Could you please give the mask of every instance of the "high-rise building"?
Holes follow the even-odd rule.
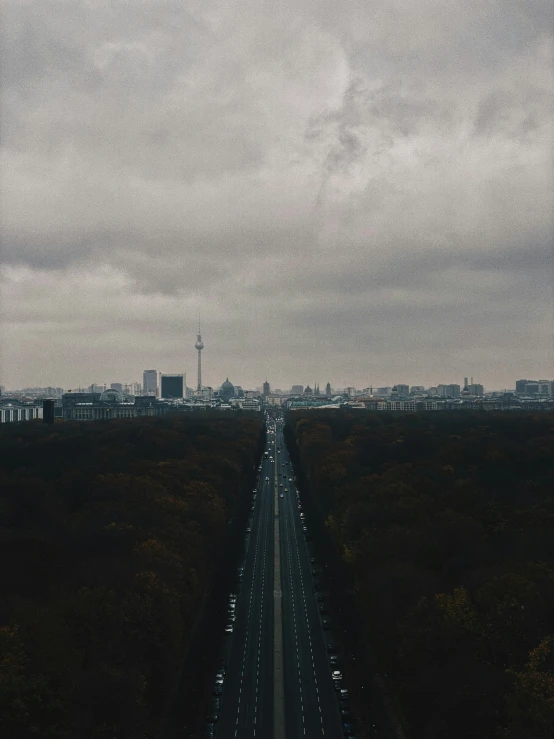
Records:
[[[270,391],[270,385],[268,381],[266,380],[263,384],[263,396],[267,397],[269,395]]]
[[[302,385],[292,385],[291,392],[291,394],[296,395],[302,395],[304,390],[304,386]]]
[[[110,388],[111,389],[113,389],[120,393],[123,393],[123,384],[121,383],[111,383]]]
[[[393,391],[395,386],[396,390],[396,394],[399,396],[408,396],[409,394],[409,386],[405,384],[397,384],[393,387]]]
[[[328,397],[332,396],[331,395],[331,386],[329,382],[328,382],[326,386],[325,395]]]
[[[526,386],[529,381],[530,380],[525,379],[521,379],[516,381],[516,389],[515,387],[516,394],[524,395],[526,392]]]
[[[198,353],[198,369],[197,388],[197,392],[201,392],[202,388],[201,365],[201,353],[204,347],[204,344],[201,337],[200,324],[200,320],[199,322],[197,340],[195,344],[195,347]]]
[[[157,393],[157,370],[153,369],[148,370],[144,370],[143,375],[143,394],[146,396],[155,396]]]
[[[470,383],[467,387],[470,395],[475,396],[483,396],[484,394],[484,388],[482,384],[477,384],[473,383],[473,384]]]
[[[460,385],[456,384],[449,384],[447,385],[443,384],[437,385],[438,397],[449,398],[455,398],[460,397],[461,390]]]
[[[184,396],[184,378],[183,374],[160,374],[160,397],[166,399],[182,399]]]

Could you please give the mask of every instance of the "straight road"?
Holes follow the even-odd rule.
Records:
[[[247,534],[246,555],[244,563],[244,577],[237,596],[236,619],[233,633],[228,635],[226,676],[217,735],[224,738],[264,739],[273,735],[273,503],[272,488],[273,468],[267,459],[262,465],[252,517],[251,533]]]
[[[217,730],[218,739],[296,739],[319,737],[338,739],[343,736],[337,697],[334,691],[318,606],[313,587],[310,559],[296,502],[296,488],[288,479],[293,474],[283,437],[281,422],[268,422],[267,457],[262,463],[252,515],[251,532],[247,536],[243,580],[237,596],[235,629],[228,636],[226,648],[227,667]]]
[[[319,610],[312,581],[312,570],[296,499],[296,489],[294,483],[289,481],[292,471],[280,424],[277,431],[278,461],[279,489],[284,497],[279,499],[280,505],[282,582],[283,592],[283,618],[286,698],[285,702],[287,737],[342,737],[342,728],[337,699],[333,686]]]

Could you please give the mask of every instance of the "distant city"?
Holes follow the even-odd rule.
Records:
[[[268,379],[255,389],[245,389],[226,378],[217,389],[202,383],[202,351],[204,347],[199,326],[195,347],[198,357],[195,388],[188,387],[186,373],[162,373],[155,369],[144,369],[142,382],[95,384],[68,390],[55,386],[8,389],[0,384],[0,423],[17,422],[41,419],[46,422],[81,420],[95,420],[163,415],[169,412],[186,412],[211,408],[257,412],[268,406],[280,407],[286,410],[317,408],[323,409],[344,407],[388,411],[432,411],[461,409],[504,410],[554,410],[554,380],[518,379],[513,388],[488,391],[472,377],[464,377],[463,384],[450,383],[431,386],[413,385],[398,383],[382,387],[369,386],[362,389],[353,387],[333,388],[328,381],[322,390],[317,381],[312,385],[294,384],[288,389],[272,388]]]

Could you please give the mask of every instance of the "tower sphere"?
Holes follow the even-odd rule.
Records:
[[[199,338],[196,343],[195,346],[196,349],[200,351],[201,350],[204,348],[204,344],[202,340]]]

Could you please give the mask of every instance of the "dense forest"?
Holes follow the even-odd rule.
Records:
[[[408,735],[415,739],[551,739],[554,735],[554,417],[550,414],[437,413],[404,415],[357,411],[289,412],[286,433],[301,487],[339,554],[360,625],[360,654],[366,646],[382,674],[388,674],[389,685],[404,715]]]
[[[191,633],[217,570],[227,558],[228,522],[240,509],[244,489],[251,488],[263,443],[261,418],[247,416],[228,418],[197,415],[78,424],[6,424],[0,432],[0,736],[12,739],[141,739],[159,736],[163,716]]]

